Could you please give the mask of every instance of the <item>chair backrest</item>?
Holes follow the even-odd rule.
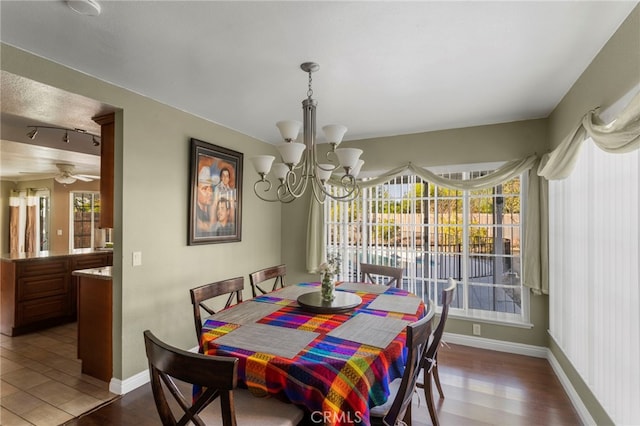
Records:
[[[196,288],[190,289],[191,301],[192,301],[194,318],[196,333],[199,343],[202,327],[202,322],[201,309],[204,309],[208,314],[212,315],[216,313],[211,307],[207,306],[204,302],[219,296],[228,294],[229,295],[225,304],[224,308],[231,306],[234,299],[235,298],[237,304],[243,301],[242,294],[244,287],[244,277],[237,277],[203,285]]]
[[[218,397],[220,399],[223,426],[236,426],[236,418],[233,400],[233,390],[237,384],[237,369],[238,359],[234,357],[226,357],[203,355],[182,350],[168,345],[157,338],[147,329],[144,334],[146,352],[149,365],[151,384],[156,407],[163,425],[187,424],[190,420],[193,424],[204,426],[205,423],[198,414]],[[180,391],[174,379],[202,387],[202,392],[195,398],[190,394],[186,396]],[[175,415],[176,405],[182,409],[182,413],[177,413],[181,418],[177,420]],[[167,399],[169,393],[178,404],[169,404]]]
[[[420,372],[423,358],[432,332],[432,324],[435,313],[435,307],[431,301],[427,314],[421,319],[408,325],[406,329],[406,343],[408,350],[408,355],[400,385],[391,406],[383,419],[384,425],[395,425],[398,421],[403,419],[412,401],[413,394],[416,386],[416,382]]]
[[[249,276],[252,289],[253,297],[257,297],[259,294],[266,294],[279,288],[283,288],[285,285],[286,265],[283,264],[270,267],[251,273]],[[262,287],[260,284],[272,279],[275,279],[270,289],[263,284]]]
[[[403,269],[389,266],[361,263],[360,268],[364,282],[378,283],[377,282],[374,276],[381,276],[390,278],[383,284],[392,287],[400,288],[402,283]]]
[[[434,360],[439,349],[446,322],[448,315],[449,307],[454,297],[457,283],[453,278],[449,278],[449,286],[442,290],[442,309],[439,321],[433,334],[433,338],[425,354],[425,364],[432,368],[434,364],[431,360]]]

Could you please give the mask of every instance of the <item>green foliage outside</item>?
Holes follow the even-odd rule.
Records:
[[[383,188],[378,188],[378,192],[373,200],[369,200],[369,214],[420,214],[429,212],[430,216],[437,216],[439,244],[453,245],[462,243],[462,228],[456,224],[462,224],[463,202],[462,197],[463,191],[443,187],[428,183],[416,183],[399,199],[392,199],[388,191]],[[471,225],[481,225],[480,220],[472,215],[493,215],[497,200],[502,201],[502,214],[520,214],[520,179],[516,178],[494,188],[471,191],[470,201]],[[331,211],[329,220],[335,221],[342,217],[343,209],[348,209],[347,214],[354,222],[362,219],[362,201],[360,197],[352,203],[334,203]],[[376,235],[383,241],[389,242],[394,241],[396,237],[401,235],[400,225],[395,225],[394,219],[383,219],[382,224],[378,224]],[[471,242],[485,241],[489,237],[486,226],[471,226],[469,230],[469,237]]]
[[[383,241],[387,242],[391,242],[395,240],[396,236],[400,234],[400,226],[394,225],[395,221],[392,219],[384,219],[381,224],[377,224],[376,228],[377,230],[377,237]]]
[[[73,199],[74,213],[87,213],[92,211],[93,206],[93,213],[100,213],[100,197],[96,195],[92,203],[92,194],[81,194],[75,193]]]

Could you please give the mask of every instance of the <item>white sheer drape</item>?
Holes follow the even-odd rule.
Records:
[[[597,146],[604,151],[612,153],[624,153],[636,150],[640,147],[640,93],[637,93],[623,111],[610,123],[603,123],[598,115],[599,109],[595,109],[586,113],[577,127],[554,151],[543,157],[537,173],[549,180],[564,179],[570,174],[574,166],[583,142],[587,137],[591,137]]]
[[[640,418],[640,322],[639,249],[640,243],[639,224],[640,150],[623,154],[605,153],[588,140],[580,151],[573,171],[566,179],[549,182],[550,226],[551,241],[550,260],[549,333],[615,423],[620,425],[635,424]]]
[[[639,218],[640,210],[640,93],[638,93],[614,119],[605,124],[597,109],[586,113],[577,128],[552,152],[543,158],[537,173],[549,180],[550,287],[549,308],[550,334],[615,424],[636,424],[640,416],[640,315],[640,292],[638,263],[640,242]]]

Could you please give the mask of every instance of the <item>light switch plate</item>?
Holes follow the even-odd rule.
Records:
[[[140,252],[133,252],[132,255],[132,265],[134,266],[138,266],[142,265],[142,253]]]

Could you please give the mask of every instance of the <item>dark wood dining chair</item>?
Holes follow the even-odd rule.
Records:
[[[199,343],[202,329],[202,323],[201,309],[205,310],[210,316],[217,312],[204,302],[222,295],[228,295],[224,308],[230,307],[235,299],[236,303],[243,302],[242,292],[244,288],[244,277],[237,277],[203,285],[189,290],[193,307],[194,320],[197,338]]]
[[[411,425],[411,407],[413,394],[415,390],[417,380],[432,331],[432,324],[435,313],[435,306],[431,301],[427,313],[422,319],[407,325],[406,330],[406,342],[408,353],[403,376],[391,382],[389,386],[390,394],[385,404],[371,408],[370,413],[370,420],[371,426],[394,426],[403,420],[407,425]]]
[[[379,279],[375,277],[383,277],[387,280],[382,284],[393,287],[401,288],[403,273],[403,268],[364,263],[360,263],[360,268],[362,276],[364,282],[379,283]]]
[[[210,425],[234,426],[238,425],[295,426],[304,418],[304,411],[293,404],[286,403],[274,398],[260,398],[252,395],[249,391],[237,387],[237,372],[238,358],[206,355],[186,351],[167,345],[146,329],[144,336],[146,352],[148,360],[152,390],[157,410],[163,425],[175,425],[194,424],[199,426]],[[192,384],[201,387],[200,393],[192,394]]]
[[[274,266],[262,269],[254,272],[249,275],[253,297],[257,297],[258,293],[262,294],[266,294],[279,288],[283,288],[285,285],[286,267],[285,263],[280,265]],[[270,290],[264,283],[269,280],[274,280]]]
[[[432,380],[434,380],[441,399],[445,397],[441,385],[438,370],[438,363],[437,358],[439,349],[441,345],[441,341],[448,315],[449,307],[454,297],[457,283],[453,278],[449,278],[449,286],[442,290],[442,309],[439,321],[436,327],[431,341],[423,359],[422,378],[422,382],[418,379],[417,388],[423,388],[433,426],[439,425],[437,414],[433,398],[432,385]]]

